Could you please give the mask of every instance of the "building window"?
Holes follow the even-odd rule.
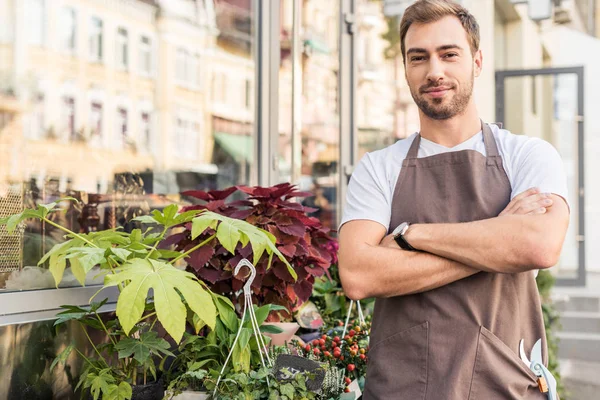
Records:
[[[63,50],[73,53],[76,49],[76,32],[77,34],[76,25],[76,11],[72,8],[66,7],[61,10],[61,28],[62,34],[61,39],[61,43]]]
[[[143,142],[144,148],[147,152],[152,152],[152,141],[151,122],[151,118],[150,113],[146,112],[141,113],[140,130],[140,136]]]
[[[186,83],[186,66],[188,54],[186,50],[182,49],[178,49],[176,57],[176,80],[180,83]]]
[[[191,55],[186,49],[178,49],[176,57],[176,80],[180,85],[188,87],[197,88],[200,82],[199,66],[200,62],[200,57],[197,55]]]
[[[176,121],[175,144],[175,154],[179,157],[189,160],[195,160],[197,156],[198,135],[199,131],[199,124],[184,116],[179,116]]]
[[[45,98],[43,93],[38,93],[35,99],[32,112],[30,119],[29,132],[29,137],[33,139],[38,139],[43,137],[45,124],[45,114],[44,112]]]
[[[91,61],[96,62],[101,62],[103,57],[102,47],[103,43],[103,22],[98,18],[92,16],[91,21],[89,36],[89,43],[90,57]]]
[[[187,82],[194,87],[199,86],[199,55],[190,55],[188,58],[186,76],[187,74]]]
[[[76,140],[75,119],[75,101],[73,97],[69,96],[65,96],[63,99],[63,125],[66,132],[67,136],[70,140]]]
[[[42,46],[44,43],[44,33],[46,24],[45,21],[45,4],[44,0],[27,0],[26,4],[27,8],[26,15],[27,20],[26,24],[28,32],[28,42],[32,45]]]
[[[128,31],[124,28],[119,28],[117,34],[116,54],[117,58],[117,67],[126,70],[128,67]]]
[[[102,111],[103,107],[101,103],[97,102],[92,102],[90,112],[90,137],[102,137]]]
[[[150,74],[152,67],[152,46],[151,41],[147,36],[142,36],[140,40],[140,54],[139,58],[140,66],[140,72],[144,74]]]
[[[117,123],[116,131],[120,136],[120,140],[123,147],[127,144],[128,140],[128,135],[127,114],[127,110],[124,108],[119,108],[117,111],[117,117],[116,115]]]

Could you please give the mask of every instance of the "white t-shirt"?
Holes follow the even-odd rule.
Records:
[[[402,164],[416,135],[416,133],[383,149],[365,154],[353,172],[347,191],[347,195],[340,227],[348,221],[362,219],[371,220],[379,223],[388,230],[391,216],[392,199]],[[567,182],[562,160],[554,147],[542,139],[513,134],[494,125],[490,125],[511,186],[511,199],[529,188],[538,187],[541,192],[553,193],[567,200]],[[447,152],[471,149],[486,155],[482,131],[466,141],[452,148],[448,148],[421,137],[418,157],[421,158]]]

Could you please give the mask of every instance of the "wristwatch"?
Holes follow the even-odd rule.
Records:
[[[404,236],[410,225],[408,222],[404,222],[397,226],[392,233],[394,239],[401,249],[409,251],[416,251],[416,249],[410,245]]]

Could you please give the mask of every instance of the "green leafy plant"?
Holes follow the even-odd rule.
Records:
[[[566,398],[565,393],[565,389],[560,374],[560,368],[558,360],[558,339],[555,332],[560,329],[560,325],[559,314],[552,302],[550,296],[550,292],[555,283],[555,278],[548,270],[539,270],[536,281],[542,302],[542,312],[545,326],[548,349],[548,368],[555,378],[557,382],[557,389],[561,399]]]
[[[192,253],[189,262],[189,270],[209,285],[212,291],[229,297],[235,305],[239,303],[239,292],[244,284],[244,277],[234,276],[232,267],[242,258],[253,259],[257,274],[252,285],[253,301],[259,305],[268,304],[279,304],[292,312],[310,297],[316,277],[327,275],[330,266],[335,259],[336,249],[330,244],[335,241],[329,228],[324,227],[318,219],[306,215],[314,209],[305,207],[292,199],[307,197],[312,193],[298,191],[296,187],[287,183],[269,187],[232,187],[224,190],[207,192],[199,191],[183,192],[188,198],[198,200],[201,204],[186,207],[183,211],[196,210],[207,210],[227,217],[240,219],[232,230],[234,240],[237,226],[251,225],[271,234],[276,248],[285,256],[289,263],[284,262],[282,258],[272,260],[260,257],[263,249],[259,246],[247,247],[243,242],[236,245],[217,236],[210,227],[202,233],[189,224],[185,224],[185,230],[175,234],[167,240],[169,244],[175,244],[177,249],[184,251],[191,248],[200,242],[208,242],[208,246]],[[268,320],[273,321],[289,318],[291,314],[273,313]],[[234,194],[245,199],[237,201],[226,201]]]
[[[83,358],[86,369],[78,385],[90,391],[95,398],[112,399],[131,398],[131,385],[144,384],[150,379],[157,380],[159,367],[171,353],[169,343],[158,334],[163,330],[176,343],[180,342],[188,322],[198,332],[205,326],[213,331],[218,329],[217,321],[232,321],[233,305],[214,295],[200,279],[184,270],[191,253],[216,240],[232,253],[238,244],[253,249],[256,262],[266,253],[269,257],[268,267],[274,255],[286,266],[291,267],[275,245],[276,239],[272,234],[242,221],[205,210],[190,210],[179,214],[178,205],[171,205],[133,220],[153,226],[144,231],[137,229],[127,232],[113,230],[85,233],[76,233],[54,221],[51,215],[61,211],[57,206],[64,201],[77,201],[70,197],[52,203],[39,205],[35,209],[27,209],[18,214],[0,219],[0,225],[6,225],[8,233],[13,233],[23,221],[32,218],[40,220],[64,232],[66,241],[56,245],[38,261],[40,266],[47,263],[57,286],[61,281],[67,266],[83,286],[89,273],[104,275],[104,284],[94,297],[107,287],[118,287],[116,317],[102,318],[98,312],[106,300],[94,303],[87,307],[63,306],[64,310],[58,315],[57,326],[71,320],[79,323],[95,353],[89,357],[74,346],[67,346],[54,363],[65,363],[74,350]],[[195,239],[209,228],[213,235],[183,251],[173,251],[161,245],[170,230],[181,225],[189,226]],[[102,331],[108,342],[96,346],[87,329]]]
[[[230,300],[226,297],[214,294],[215,300],[219,313],[215,328],[206,335],[196,335],[186,334],[178,349],[177,354],[168,371],[169,391],[176,394],[183,390],[198,390],[203,388],[202,379],[209,373],[217,378],[229,353],[233,349],[232,357],[224,373],[248,373],[253,369],[259,368],[261,364],[257,339],[253,332],[252,325],[249,315],[246,315],[242,325],[242,319],[238,317]],[[280,333],[281,329],[271,325],[262,325],[267,318],[270,312],[285,310],[282,306],[268,304],[261,307],[254,306],[256,321],[262,333]],[[233,344],[241,324],[240,336],[235,346]],[[263,336],[263,341],[267,344],[270,338]]]

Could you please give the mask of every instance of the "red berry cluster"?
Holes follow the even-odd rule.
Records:
[[[336,336],[332,337],[326,334],[322,335],[320,339],[316,339],[311,342],[306,344],[302,349],[304,355],[313,354],[320,362],[329,362],[332,366],[345,369],[346,373],[345,381],[347,386],[352,380],[366,374],[366,368],[368,361],[367,353],[369,349],[368,340],[368,325],[358,325],[349,326],[350,329],[343,338]]]

